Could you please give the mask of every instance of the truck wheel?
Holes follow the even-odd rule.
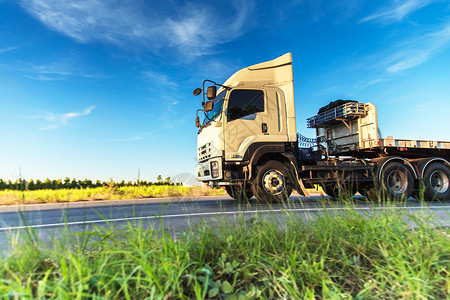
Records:
[[[248,186],[248,183],[245,189],[245,194],[243,186],[234,185],[226,186],[225,185],[225,189],[229,196],[236,200],[241,201],[245,201],[253,197],[253,192],[251,191],[251,187]]]
[[[394,200],[398,200],[402,198],[408,199],[412,194],[414,183],[413,177],[408,167],[401,163],[397,162],[390,162],[382,171],[381,177],[382,191],[383,195]]]
[[[428,166],[424,174],[424,187],[425,185],[424,195],[426,200],[450,200],[450,169],[445,165],[441,163],[433,163]]]
[[[355,186],[351,186],[348,184],[344,184],[345,186],[341,184],[331,183],[333,184],[322,184],[322,187],[325,193],[329,196],[333,198],[339,198],[337,197],[345,198],[349,198],[353,197],[356,193],[356,188]]]
[[[261,202],[268,203],[274,203],[283,201],[288,199],[292,192],[293,188],[293,182],[289,174],[289,172],[286,166],[280,162],[272,160],[264,163],[257,168],[257,173],[252,186],[252,190],[257,199]]]

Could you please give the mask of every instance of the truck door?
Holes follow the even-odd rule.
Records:
[[[272,89],[267,89],[266,92],[267,103],[269,119],[270,120],[269,124],[270,142],[288,142],[287,129],[287,123],[286,108],[285,97],[283,91],[277,88]]]
[[[245,152],[250,145],[256,143],[265,143],[270,142],[270,131],[271,126],[270,121],[267,94],[263,89],[247,89],[241,88],[231,90],[228,97],[226,114],[224,131],[225,159],[228,161],[242,161]]]

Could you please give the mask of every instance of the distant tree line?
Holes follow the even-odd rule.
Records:
[[[14,181],[9,180],[7,181],[0,179],[0,190],[35,190],[50,189],[54,190],[61,189],[80,189],[102,187],[109,187],[142,186],[165,185],[183,185],[180,183],[172,183],[170,176],[163,180],[161,174],[157,178],[157,182],[152,182],[143,180],[131,181],[126,182],[123,180],[119,182],[115,182],[112,180],[106,182],[98,180],[94,181],[87,179],[82,180],[71,179],[67,177],[63,180],[62,179],[50,180],[48,178],[42,181],[38,179],[34,180],[33,179],[29,180],[18,179]]]

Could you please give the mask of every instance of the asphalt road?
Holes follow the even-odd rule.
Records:
[[[362,197],[354,197],[353,201],[349,203],[335,202],[318,195],[308,198],[292,195],[288,203],[269,205],[258,203],[255,198],[251,199],[249,204],[240,203],[226,196],[218,197],[214,196],[193,198],[160,198],[133,200],[119,200],[54,204],[48,204],[0,207],[0,249],[7,249],[16,233],[27,228],[32,228],[43,239],[58,236],[65,230],[76,232],[87,230],[94,226],[105,227],[114,226],[115,228],[128,224],[164,228],[174,234],[183,231],[189,226],[202,220],[208,223],[213,223],[223,218],[231,219],[240,216],[248,218],[263,214],[269,217],[284,217],[286,213],[299,215],[306,220],[310,220],[321,214],[328,213],[341,213],[350,207],[361,213],[377,214],[387,210],[392,210],[392,204],[386,206],[381,203],[369,203]],[[420,212],[423,218],[433,218],[433,225],[450,227],[450,200],[445,202],[431,202],[421,203],[413,199],[405,203],[395,203],[395,210],[406,210],[413,213]]]

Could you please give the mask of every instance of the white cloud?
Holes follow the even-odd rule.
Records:
[[[365,81],[363,80],[354,85],[355,86],[361,88],[366,88],[380,83],[386,81],[386,79],[384,78],[376,78],[374,79],[370,79],[367,81]]]
[[[435,32],[423,35],[421,37],[405,42],[398,46],[398,48],[393,55],[389,56],[385,61],[386,66],[386,71],[390,73],[394,73],[406,70],[417,66],[426,62],[445,48],[448,47],[450,40],[450,24],[446,24]]]
[[[440,106],[438,101],[427,101],[425,102],[416,103],[414,106],[414,109],[419,112],[422,113],[426,111],[436,112],[436,107]]]
[[[362,60],[356,61],[357,67],[363,67],[366,75],[353,86],[360,88],[365,88],[382,83],[388,82],[394,77],[402,72],[419,66],[426,63],[430,60],[446,51],[450,48],[450,22],[441,24],[433,30],[426,33],[420,32],[418,36],[407,39],[381,52],[366,57]]]
[[[126,138],[119,139],[105,140],[100,140],[98,141],[109,142],[130,142],[146,140],[154,138],[154,134],[158,131],[154,130],[152,131],[151,131],[143,133]]]
[[[13,51],[19,48],[19,46],[11,46],[13,47],[9,47],[1,49],[0,50],[0,54]]]
[[[64,34],[82,43],[85,43],[91,40],[106,40],[110,42],[118,42],[121,40],[140,36],[143,30],[140,28],[143,24],[139,23],[142,17],[138,15],[138,11],[131,9],[129,5],[130,1],[112,1],[92,0],[70,1],[48,0],[23,0],[22,5],[30,14],[38,19],[51,29]]]
[[[65,61],[61,62],[53,62],[49,64],[39,65],[28,64],[27,63],[25,67],[17,68],[21,71],[29,74],[24,76],[30,79],[44,81],[67,81],[71,78],[75,77],[92,78],[101,78],[102,76],[86,73],[82,65],[79,61],[78,63],[74,62],[69,59]]]
[[[203,64],[199,65],[199,74],[202,74],[202,78],[213,78],[217,81],[224,81],[235,72],[246,66],[241,63],[237,63],[233,60],[221,59],[220,60],[212,59],[205,59]]]
[[[44,115],[28,116],[28,118],[34,118],[46,120],[47,124],[39,129],[43,130],[50,130],[59,128],[68,123],[72,119],[88,115],[95,109],[95,106],[91,106],[80,112],[71,112],[60,114],[54,114],[50,112]]]
[[[378,11],[362,19],[361,22],[374,21],[379,21],[385,23],[390,23],[399,22],[412,13],[432,3],[434,0],[396,0],[392,6],[385,7]]]
[[[234,2],[235,15],[227,16],[221,16],[214,12],[203,7],[194,5],[189,8],[190,14],[182,18],[169,18],[164,27],[168,29],[171,44],[175,45],[181,49],[187,49],[191,55],[199,56],[200,55],[209,54],[214,51],[215,44],[225,43],[234,40],[244,33],[246,22],[252,10],[253,6],[251,1],[241,1],[239,2]]]
[[[59,69],[60,68],[53,66],[55,65],[41,65],[37,66],[33,66],[33,68],[36,73],[42,74],[46,74],[65,75],[73,75],[73,73],[65,70]]]
[[[35,76],[33,75],[25,75],[25,78],[27,78],[40,81],[67,81],[67,79],[66,78],[58,77],[54,77],[46,76],[42,74],[39,74]]]
[[[367,75],[356,83],[354,87],[362,88],[366,88],[384,82],[389,82],[392,77],[402,72],[426,63],[433,58],[447,50],[450,46],[450,22],[441,25],[426,33],[421,32],[419,36],[405,40],[379,53],[368,56],[363,60],[357,62],[358,66],[363,66]],[[369,69],[365,69],[369,65]]]
[[[233,8],[225,13],[223,9],[215,10],[206,4],[202,4],[188,2],[185,4],[179,3],[169,9],[170,15],[164,14],[164,10],[155,5],[141,1],[121,0],[80,0],[75,2],[71,1],[49,0],[21,0],[22,6],[27,12],[53,30],[70,37],[81,43],[96,41],[116,44],[124,47],[137,45],[154,52],[162,47],[173,47],[186,56],[198,56],[214,52],[217,45],[231,41],[240,36],[246,29],[245,25],[252,8],[252,1],[239,1],[233,2]]]
[[[177,84],[175,82],[171,81],[167,75],[163,74],[153,71],[144,71],[143,74],[148,80],[155,84],[159,86],[164,86],[172,88],[176,88],[177,86]]]

